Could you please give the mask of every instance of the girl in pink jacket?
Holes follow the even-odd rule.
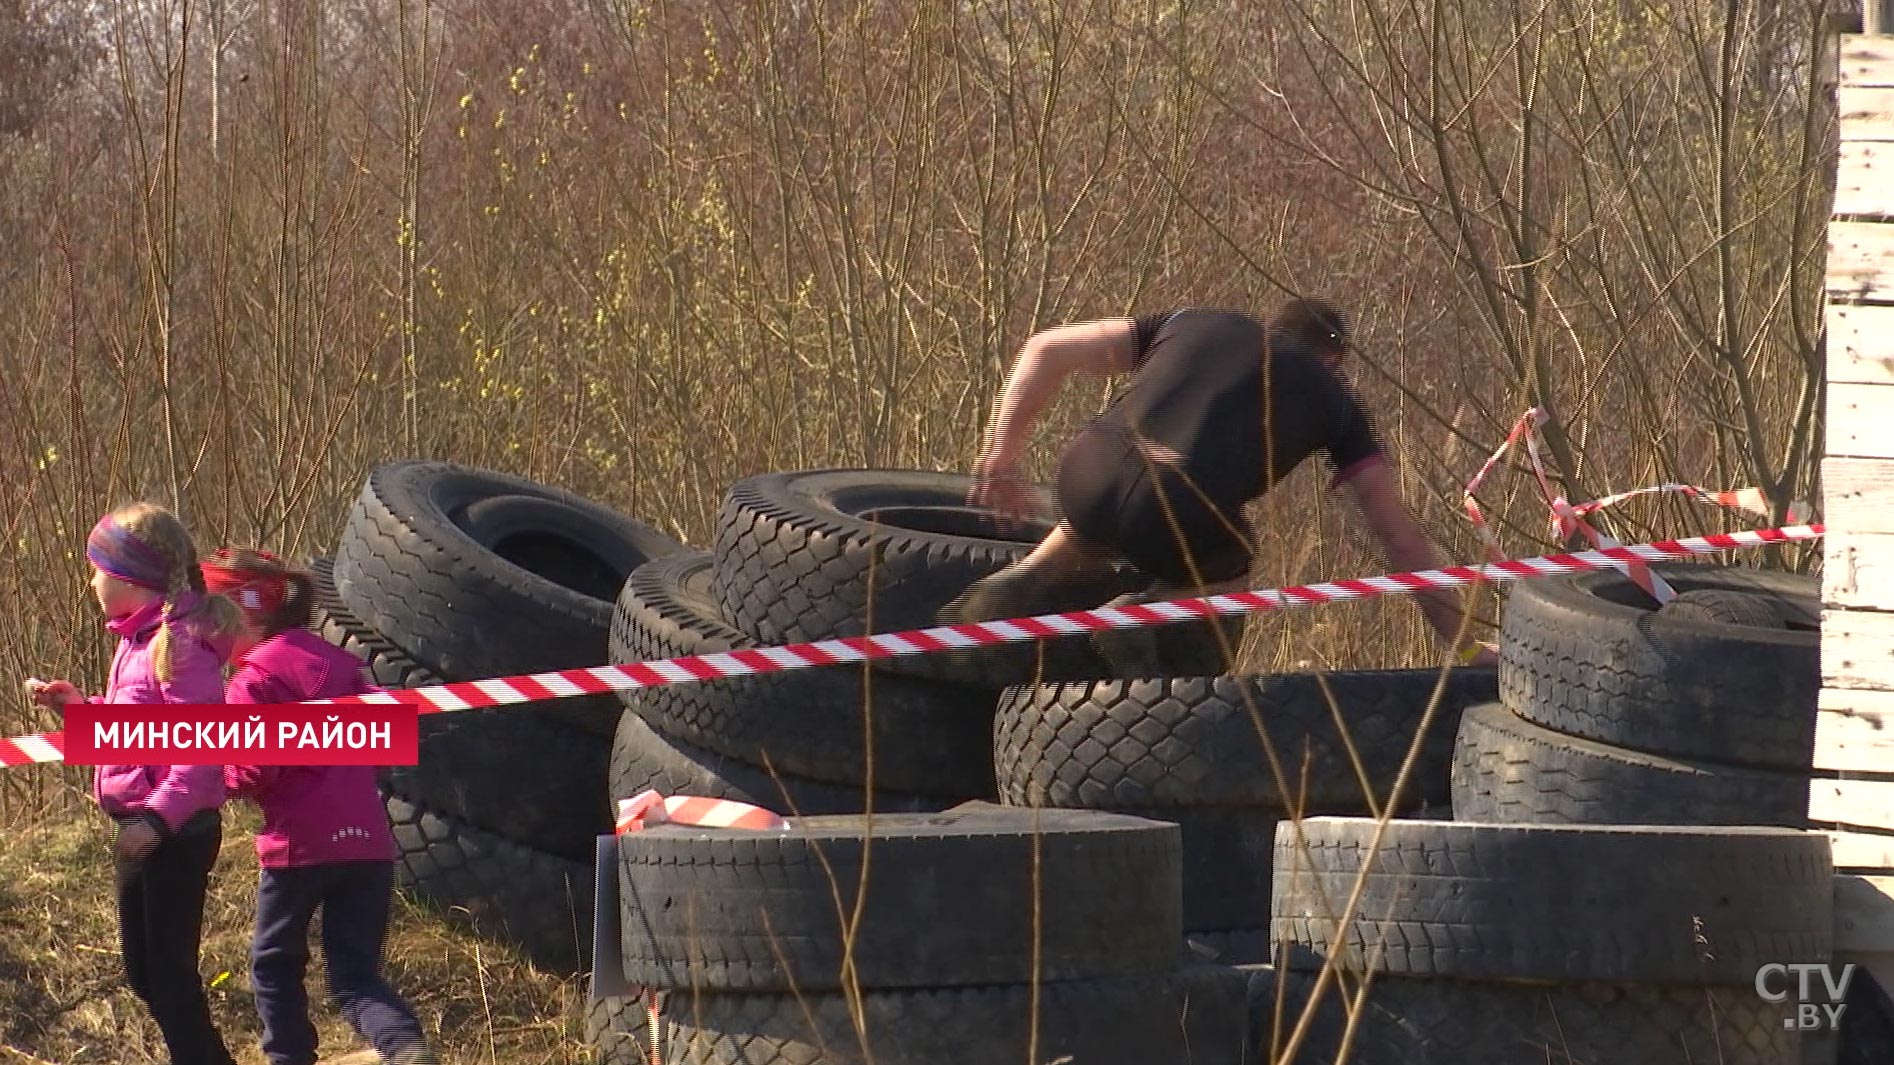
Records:
[[[99,765],[94,775],[93,796],[118,827],[114,850],[120,942],[127,982],[148,1008],[162,1032],[173,1065],[231,1065],[231,1057],[211,1017],[198,965],[204,904],[210,872],[221,846],[221,805],[225,795],[222,767],[214,765]],[[137,502],[102,517],[88,537],[86,552],[94,571],[90,583],[109,630],[119,636],[104,696],[85,697],[69,681],[27,682],[36,702],[60,709],[71,702],[134,704],[223,702],[222,669],[237,614],[226,602],[206,595],[192,538],[177,517],[163,507]]]
[[[251,968],[252,984],[263,1027],[263,1049],[271,1065],[313,1065],[318,1049],[305,991],[309,925],[318,906],[323,910],[322,937],[329,989],[347,1020],[390,1064],[438,1065],[413,1011],[383,979],[382,966],[397,850],[377,784],[374,766],[228,766],[223,773],[230,796],[252,798],[262,809],[263,825],[255,840],[261,866]],[[234,650],[237,667],[226,689],[228,703],[275,704],[359,694],[374,690],[357,658],[309,632],[314,593],[313,578],[266,552],[225,548],[201,564],[208,589],[233,601],[242,613]]]

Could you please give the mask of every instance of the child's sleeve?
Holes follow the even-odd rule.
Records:
[[[200,640],[182,638],[183,634],[178,633],[172,644],[171,680],[160,682],[163,701],[167,703],[196,704],[220,704],[226,702],[221,657],[211,647]]]
[[[144,809],[160,818],[171,833],[175,833],[193,816],[201,811],[220,807],[225,800],[224,767],[217,765],[173,765],[166,768],[165,776],[144,800]]]
[[[226,797],[224,770],[222,765],[174,765],[167,767],[162,779],[145,799],[144,808],[158,817],[174,833],[194,815],[204,810],[220,808]],[[222,674],[222,659],[211,648],[199,640],[179,639],[172,646],[171,680],[161,682],[161,692],[165,703],[202,704],[220,704],[225,702]]]
[[[228,798],[247,798],[254,799],[271,789],[280,773],[282,766],[228,765],[223,768],[224,783]]]
[[[276,704],[293,701],[273,676],[248,666],[240,669],[230,678],[223,701],[232,705]],[[224,767],[224,783],[231,797],[253,799],[272,788],[283,767],[274,766],[233,765]]]

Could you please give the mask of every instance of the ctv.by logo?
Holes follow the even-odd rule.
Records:
[[[1780,1003],[1790,1000],[1790,990],[1774,990],[1771,984],[1786,985],[1793,973],[1796,1008],[1794,1016],[1784,1018],[1783,1028],[1793,1030],[1836,1029],[1845,1007],[1843,1002],[1857,966],[1851,963],[1840,966],[1840,979],[1836,980],[1829,965],[1809,963],[1770,963],[1758,969],[1755,979],[1755,988],[1760,997],[1771,1003]],[[1811,1001],[1811,976],[1820,973],[1821,985],[1827,996],[1827,1001]]]

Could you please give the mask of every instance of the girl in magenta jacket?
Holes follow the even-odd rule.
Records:
[[[397,851],[372,766],[228,766],[223,777],[231,797],[252,798],[261,808],[264,823],[255,840],[260,862],[257,921],[252,946],[252,984],[263,1027],[263,1048],[271,1065],[310,1065],[316,1061],[317,1035],[310,1020],[304,982],[308,958],[308,926],[318,906],[323,910],[322,938],[329,988],[347,1021],[390,1063],[413,1065],[437,1062],[414,1013],[382,977],[382,965]],[[227,687],[228,703],[276,704],[372,692],[360,660],[309,632],[315,586],[308,572],[290,568],[269,552],[225,548],[201,564],[208,588],[234,602],[242,614],[234,651],[237,667]]]
[[[210,872],[221,846],[221,806],[225,794],[222,767],[214,765],[99,765],[94,775],[93,796],[117,825],[115,856],[120,943],[127,981],[160,1026],[173,1065],[230,1065],[231,1057],[210,1015],[198,966],[204,904]],[[71,702],[134,704],[223,702],[222,669],[236,615],[227,602],[205,595],[194,544],[183,524],[162,506],[140,503],[117,509],[100,520],[88,537],[86,552],[93,569],[91,585],[109,630],[119,637],[104,695],[87,698],[69,681],[29,681],[29,691],[40,704],[62,709]]]

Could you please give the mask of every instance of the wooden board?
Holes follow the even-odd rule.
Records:
[[[1825,458],[1821,466],[1822,484],[1821,513],[1824,524],[1831,534],[1837,530],[1854,533],[1894,533],[1894,459]]]
[[[1822,601],[1826,607],[1894,612],[1894,534],[1837,531],[1831,526],[1826,532],[1823,543]]]
[[[1843,143],[1853,141],[1886,142],[1894,139],[1894,87],[1866,86],[1850,83],[1844,79],[1837,90],[1838,116],[1840,120],[1839,137]]]
[[[1836,216],[1861,215],[1894,215],[1894,141],[1845,140],[1840,143],[1837,167],[1837,182],[1832,212]]]
[[[1870,301],[1894,302],[1894,222],[1864,222],[1837,221],[1829,223],[1826,288],[1832,298],[1856,302]]]
[[[1810,782],[1809,817],[1811,821],[1887,830],[1894,833],[1894,780],[1838,780],[1817,778]],[[1894,834],[1889,835],[1888,843],[1894,844]]]
[[[1829,831],[1833,855],[1833,866],[1837,869],[1861,869],[1894,871],[1894,836],[1872,835],[1858,833]]]
[[[1894,953],[1894,877],[1840,874],[1835,877],[1834,911],[1835,917],[1835,949],[1837,953]]]
[[[1827,374],[1830,383],[1894,383],[1894,306],[1831,304],[1825,309]],[[1890,187],[1889,198],[1894,200],[1894,146],[1890,146],[1889,168],[1885,175]]]
[[[1822,461],[1823,492],[1820,513],[1827,530],[1823,545],[1824,557],[1822,599],[1827,606],[1894,611],[1894,460],[1833,458]]]
[[[1894,384],[1831,383],[1828,387],[1824,450],[1826,456],[1887,459],[1894,458]]]
[[[1894,613],[1848,610],[1825,610],[1822,623],[1821,660],[1823,687],[1830,688],[1882,690],[1894,690]]]
[[[1839,70],[1841,80],[1846,84],[1856,86],[1894,86],[1894,38],[1884,36],[1844,35],[1840,41]]]
[[[1813,765],[1818,773],[1852,772],[1894,773],[1894,692],[1872,692],[1826,689],[1819,694]]]

